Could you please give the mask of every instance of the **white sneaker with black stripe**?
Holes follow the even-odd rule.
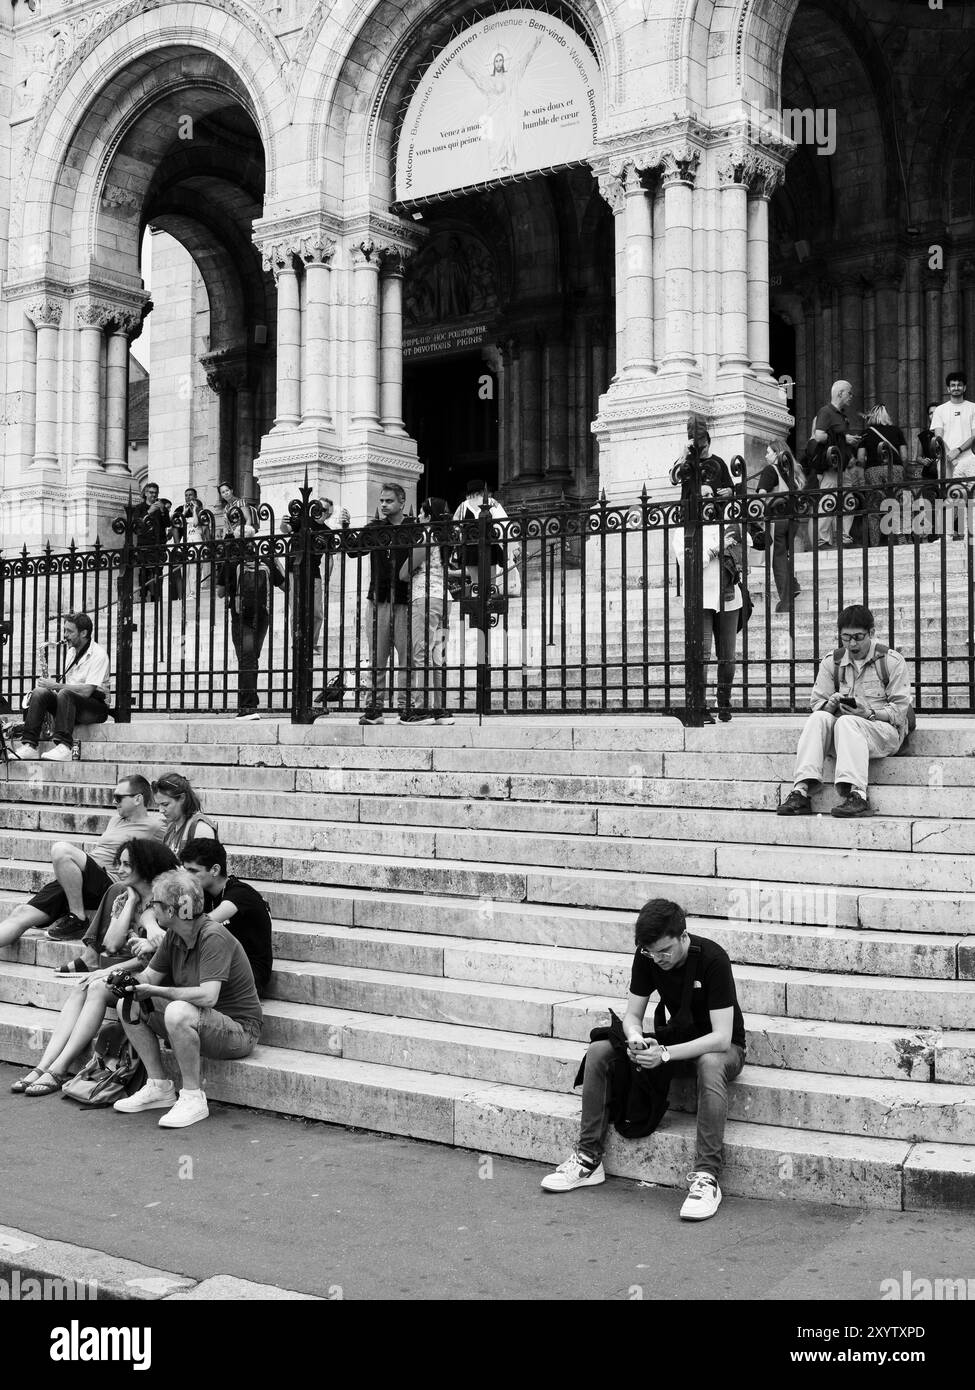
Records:
[[[602,1184],[606,1177],[601,1161],[596,1162],[574,1151],[553,1173],[546,1176],[541,1183],[543,1190],[550,1192],[566,1192],[582,1186],[592,1186]]]
[[[715,1214],[722,1200],[722,1193],[715,1177],[711,1173],[694,1171],[688,1175],[689,1191],[680,1211],[680,1219],[690,1221],[698,1221],[708,1219]]]

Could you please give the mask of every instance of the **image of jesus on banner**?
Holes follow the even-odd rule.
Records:
[[[518,166],[520,137],[523,110],[520,95],[520,86],[529,64],[541,40],[540,34],[525,55],[513,64],[506,50],[500,48],[495,51],[490,73],[480,74],[472,71],[461,58],[458,65],[465,75],[487,99],[487,106],[480,120],[481,134],[488,144],[488,153],[492,172],[499,175],[515,172]]]

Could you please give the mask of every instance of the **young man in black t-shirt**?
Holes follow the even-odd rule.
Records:
[[[205,894],[205,910],[210,921],[223,923],[243,947],[251,966],[259,998],[264,997],[272,971],[272,925],[268,905],[264,899],[252,886],[233,876],[228,876],[226,849],[214,838],[195,838],[186,843],[181,856],[182,866],[196,879]]]
[[[695,1168],[689,1175],[689,1192],[679,1213],[684,1220],[702,1220],[714,1215],[722,1199],[718,1179],[723,1162],[723,1142],[729,1087],[744,1066],[745,1032],[728,954],[716,943],[687,933],[684,910],[674,902],[656,898],[645,905],[636,920],[636,944],[627,1009],[622,1022],[630,1060],[635,1066],[653,1069],[669,1062],[682,1064],[677,1070],[696,1073],[698,1102]],[[586,1057],[579,1144],[569,1159],[541,1182],[544,1190],[557,1193],[604,1182],[602,1159],[610,1112],[610,1074],[616,1054],[612,1041],[591,1043]],[[651,993],[658,992],[671,1020],[680,1012],[687,970],[692,970],[690,1015],[684,1040],[661,1047],[650,1034],[644,1038],[643,1021]]]

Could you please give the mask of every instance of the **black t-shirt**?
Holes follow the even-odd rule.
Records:
[[[209,894],[205,894],[205,908],[208,913],[224,901],[232,903],[238,911],[223,925],[242,945],[251,965],[258,993],[262,998],[270,979],[272,967],[272,925],[267,903],[253,887],[230,875],[222,898],[216,898]]]
[[[851,432],[849,421],[845,413],[829,403],[818,411],[814,424],[814,431],[824,431],[828,436],[825,444],[815,441],[815,463],[820,470],[827,470],[826,450],[833,445],[839,449],[844,463],[848,462],[852,455],[852,447],[846,439],[847,433]]]
[[[745,1048],[745,1033],[743,1017],[738,1003],[730,959],[724,949],[710,940],[690,934],[690,942],[701,947],[700,957],[689,954],[683,966],[665,971],[639,952],[635,951],[630,984],[630,993],[646,998],[657,991],[671,1018],[680,1010],[686,969],[690,967],[696,971],[691,1004],[694,1027],[693,1037],[701,1037],[712,1031],[710,1012],[733,1006],[732,1042]]]
[[[878,432],[891,445],[894,451],[894,462],[897,467],[901,465],[900,450],[901,446],[906,446],[906,439],[900,428],[894,425],[877,425],[866,428],[863,443],[863,447],[867,455],[866,466],[872,467],[883,466],[879,451],[881,441],[878,437]]]

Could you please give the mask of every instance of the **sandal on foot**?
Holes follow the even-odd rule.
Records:
[[[90,973],[90,968],[81,957],[78,957],[67,964],[56,968],[55,973],[60,975],[71,974],[79,974]]]
[[[50,1095],[59,1091],[68,1079],[67,1075],[61,1075],[48,1070],[41,1073],[41,1079],[29,1085],[23,1093],[30,1097],[38,1097]],[[51,1078],[45,1082],[44,1077]]]
[[[10,1088],[12,1093],[24,1093],[30,1085],[41,1078],[45,1073],[43,1068],[35,1067],[17,1081],[12,1084]]]

